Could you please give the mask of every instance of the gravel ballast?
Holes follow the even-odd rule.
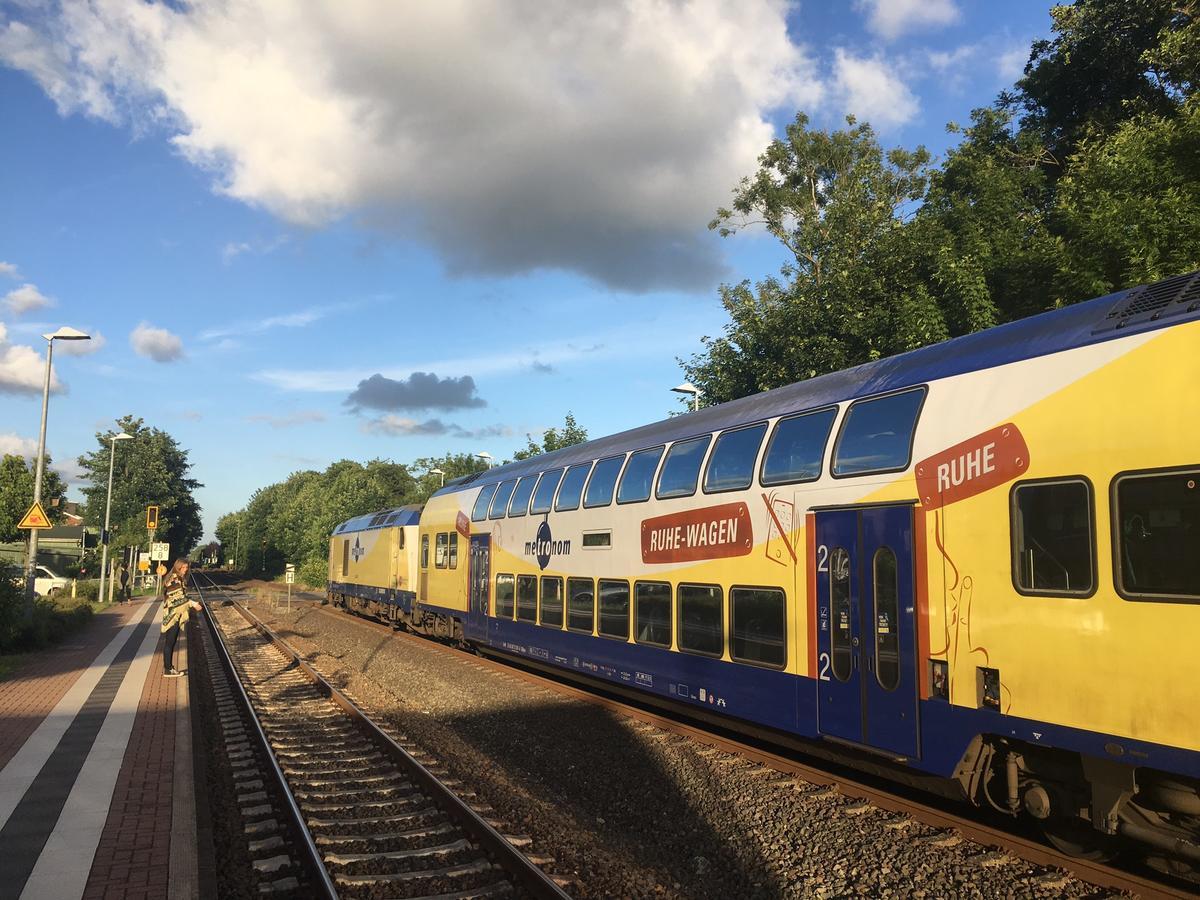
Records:
[[[531,836],[533,856],[554,858],[547,871],[571,879],[565,888],[576,897],[687,897],[691,898],[869,896],[874,897],[1098,897],[1110,894],[1053,869],[1041,868],[820,787],[787,778],[742,759],[543,688],[421,638],[393,634],[330,608],[297,603],[291,612],[257,601],[252,610],[386,728],[414,743],[493,808],[506,833]]]

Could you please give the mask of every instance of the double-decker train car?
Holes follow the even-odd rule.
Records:
[[[336,525],[330,540],[328,575],[328,592],[330,600],[343,607],[367,613],[389,621],[406,622],[416,596],[417,536],[421,506],[403,506],[356,517]]]
[[[1077,853],[1100,854],[1133,843],[1161,865],[1194,875],[1200,860],[1200,434],[1200,280],[1200,273],[1137,288],[469,476],[438,490],[421,513],[417,592],[408,621],[416,627],[742,729],[1040,821],[1052,841]]]

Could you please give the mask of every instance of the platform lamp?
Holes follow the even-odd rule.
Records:
[[[493,457],[488,451],[482,451],[475,454],[475,456],[483,460],[488,468],[491,468]]]
[[[433,475],[438,475],[440,479],[439,487],[444,487],[445,481],[445,472],[439,468],[433,468],[428,471],[428,474]]]
[[[58,340],[91,340],[90,335],[71,327],[62,327],[53,333],[41,335],[48,341],[45,370],[39,442],[35,470],[34,503],[40,503],[44,466],[48,403],[52,369],[53,341]],[[36,561],[39,539],[39,529],[31,529],[26,567],[24,618],[26,623],[31,623],[33,619]]]
[[[100,572],[98,601],[103,602],[105,597],[105,580],[107,571],[108,549],[110,538],[111,499],[113,480],[116,442],[122,440],[130,440],[134,436],[127,433],[122,432],[110,436],[110,458],[105,517],[102,535],[102,562]],[[110,581],[110,592],[112,586]]]
[[[685,382],[671,389],[671,391],[691,396],[692,400],[692,411],[698,411],[698,399],[702,392],[696,387],[689,382]]]

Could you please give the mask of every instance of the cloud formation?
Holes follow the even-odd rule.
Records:
[[[847,112],[882,129],[903,125],[915,117],[919,111],[919,102],[904,81],[897,69],[880,56],[858,57],[843,48],[836,48],[834,66],[835,77],[834,90]]]
[[[0,30],[0,61],[33,76],[63,114],[80,113],[150,133],[165,131],[181,156],[210,175],[215,190],[300,226],[319,226],[349,214],[375,227],[434,246],[451,272],[500,276],[543,269],[572,271],[621,290],[708,289],[723,270],[703,225],[769,143],[774,111],[818,107],[824,89],[808,51],[788,37],[788,5],[780,0],[584,3],[567,0],[482,0],[476,3],[395,4],[392,0],[322,0],[301,4],[230,0],[215,4],[135,4],[114,0],[21,7]],[[889,2],[874,0],[880,21],[890,22]],[[950,0],[920,0],[923,6],[944,7]]]
[[[108,340],[101,332],[89,329],[84,329],[90,336],[90,340],[64,341],[57,341],[55,345],[55,356],[62,354],[70,356],[85,356],[96,352],[106,346]]]
[[[483,439],[491,437],[510,437],[513,429],[500,425],[487,426],[476,429],[466,429],[452,423],[446,423],[437,418],[423,421],[391,414],[386,414],[376,419],[368,420],[363,423],[363,431],[369,434],[406,437],[413,436],[446,436],[463,439]]]
[[[253,414],[246,417],[247,422],[259,422],[267,424],[276,429],[280,429],[302,425],[323,422],[327,419],[326,414],[320,411],[312,410],[303,410],[281,415],[265,414]]]
[[[0,276],[10,277],[14,279],[20,278],[18,267],[14,264],[8,262],[0,261]]]
[[[51,306],[53,305],[53,300],[40,292],[34,284],[27,283],[8,292],[3,299],[4,306],[12,315],[21,315],[27,312]]]
[[[131,332],[129,340],[131,346],[137,354],[160,363],[175,362],[183,357],[183,345],[179,336],[165,329],[157,328],[143,321]]]
[[[30,458],[36,454],[37,448],[37,441],[33,438],[23,437],[14,433],[0,433],[0,455],[15,455]]]
[[[0,322],[0,393],[40,395],[43,389],[45,366],[45,356],[30,346],[8,344],[8,330],[4,324]],[[51,392],[59,392],[65,389],[57,377],[57,372],[51,371]]]
[[[856,7],[867,11],[867,28],[887,40],[894,40],[908,32],[947,26],[958,21],[961,14],[954,0],[858,0]]]
[[[311,307],[296,312],[270,316],[254,320],[245,320],[227,325],[205,330],[199,334],[199,339],[207,341],[224,338],[223,345],[218,345],[218,349],[229,349],[239,345],[231,338],[238,336],[257,334],[277,328],[296,328],[305,327],[327,317],[333,313],[351,308],[356,304],[350,303],[338,303]]]
[[[399,410],[435,409],[447,410],[485,407],[487,402],[477,395],[474,379],[470,376],[439,378],[435,373],[415,372],[406,380],[395,380],[377,373],[361,381],[344,402],[356,411],[364,408],[392,412]]]

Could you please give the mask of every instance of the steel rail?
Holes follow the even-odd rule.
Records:
[[[1096,886],[1136,893],[1147,899],[1194,900],[1200,892],[1117,869],[1102,863],[1071,856],[1030,838],[953,813],[871,784],[831,772],[723,735],[665,714],[563,682],[563,676],[553,676],[531,669],[529,660],[488,648],[487,655],[477,656],[419,635],[397,631],[388,625],[361,616],[314,607],[319,613],[341,619],[349,618],[367,627],[384,630],[401,638],[460,658],[470,655],[472,661],[517,676],[533,684],[714,747],[817,785],[829,786],[848,797],[868,802],[885,810],[906,815],[930,827],[955,829],[972,842],[1009,850],[1030,863],[1060,868]],[[591,681],[601,690],[614,690],[611,686]]]
[[[540,867],[535,864],[384,731],[353,702],[318,673],[301,655],[260,620],[240,602],[230,599],[230,603],[253,627],[279,650],[325,695],[335,703],[386,750],[394,762],[410,773],[436,804],[466,832],[476,839],[487,854],[508,873],[516,885],[540,900],[569,900],[569,896]]]
[[[308,869],[314,885],[320,896],[329,900],[337,900],[339,895],[326,867],[321,853],[317,846],[277,759],[273,749],[239,675],[223,636],[204,599],[204,593],[194,575],[192,581],[201,600],[204,619],[212,635],[223,667],[237,689],[237,695],[251,722],[259,745],[270,765],[276,785],[287,804],[287,809],[295,834],[299,834],[304,867]]]

